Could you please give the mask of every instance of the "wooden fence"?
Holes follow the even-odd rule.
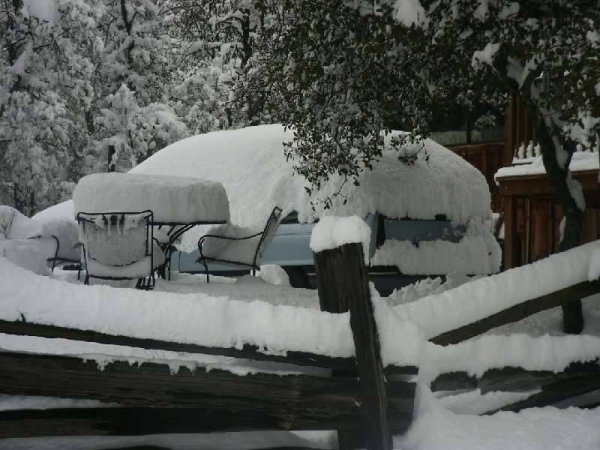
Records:
[[[333,313],[349,312],[356,353],[355,358],[335,358],[307,352],[289,352],[285,355],[266,353],[249,344],[241,348],[210,348],[197,345],[137,338],[23,322],[0,321],[0,333],[55,338],[141,348],[213,355],[282,364],[279,368],[291,370],[289,374],[252,373],[242,376],[225,370],[197,368],[193,371],[183,366],[174,374],[166,363],[153,362],[133,366],[126,361],[113,361],[101,370],[95,361],[86,361],[78,357],[19,352],[0,351],[0,393],[78,399],[93,399],[109,404],[105,407],[65,408],[0,412],[0,439],[45,436],[133,436],[137,435],[252,430],[338,430],[339,449],[363,447],[373,450],[391,449],[391,435],[405,432],[411,422],[418,369],[414,367],[383,366],[379,350],[379,341],[360,244],[349,244],[315,255],[321,310]],[[477,389],[481,391],[539,389],[531,397],[502,409],[517,410],[532,406],[543,406],[571,399],[575,405],[580,396],[600,389],[599,367],[597,362],[572,365],[561,373],[527,371],[520,368],[493,369],[478,379],[462,372],[441,375],[431,383],[433,391]],[[434,343],[446,345],[463,341],[493,328],[558,305],[572,297],[578,298],[600,292],[600,282],[585,282],[536,299],[531,299],[504,311],[433,338]],[[301,374],[301,366],[325,369],[312,374]],[[589,395],[578,406],[593,406]]]
[[[434,392],[445,391],[465,391],[479,389],[482,394],[490,392],[531,392],[528,397],[496,409],[489,410],[484,414],[492,414],[499,411],[510,411],[517,412],[523,409],[535,407],[555,406],[563,408],[570,407],[592,408],[600,406],[600,360],[596,360],[583,363],[579,362],[571,364],[561,372],[556,373],[551,371],[533,370],[527,370],[520,367],[506,367],[499,369],[491,369],[487,371],[480,377],[472,376],[465,372],[453,372],[440,375],[431,383],[431,387]]]

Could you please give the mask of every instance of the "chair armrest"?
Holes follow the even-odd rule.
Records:
[[[213,238],[234,241],[238,241],[250,239],[262,235],[263,231],[251,235],[242,237],[233,237],[221,235],[209,234],[204,235],[199,238],[198,243],[198,250],[202,258],[203,256],[202,248],[205,238]]]
[[[212,238],[233,241],[241,241],[246,240],[257,237],[263,235],[263,230],[254,234],[246,236],[240,237],[234,237],[221,235],[211,234],[207,234],[200,237],[198,241],[198,249],[200,256],[199,261],[203,260],[205,256],[204,255],[203,248],[204,240],[207,238]]]
[[[199,242],[205,240],[203,239],[209,237],[211,238],[215,238],[229,240],[243,240],[253,238],[259,236],[263,234],[263,231],[251,235],[242,237],[236,237],[220,235],[207,234],[202,236],[199,238]]]

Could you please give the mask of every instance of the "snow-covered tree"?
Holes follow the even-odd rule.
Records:
[[[187,128],[179,119],[168,105],[161,103],[151,103],[145,106],[140,106],[133,91],[123,84],[115,94],[111,94],[106,99],[106,107],[101,110],[95,121],[98,139],[95,143],[96,152],[87,165],[100,172],[107,167],[109,171],[126,170],[136,165],[155,151],[187,135]],[[108,161],[103,160],[100,155],[107,155]]]
[[[356,179],[360,170],[370,167],[371,163],[380,156],[383,148],[382,130],[394,128],[417,129],[429,120],[430,108],[421,106],[430,103],[430,96],[418,56],[419,42],[412,44],[410,37],[411,33],[394,20],[391,7],[381,7],[376,12],[356,8],[344,0],[328,0],[322,3],[312,0],[284,1],[283,10],[286,16],[283,25],[275,26],[271,44],[256,60],[250,83],[258,93],[263,87],[269,98],[266,102],[295,133],[295,141],[288,146],[288,155],[295,160],[297,170],[316,186],[335,172],[351,179]]]
[[[0,201],[9,203],[30,214],[41,207],[61,199],[69,190],[76,178],[77,154],[86,140],[80,131],[79,114],[89,103],[91,88],[88,80],[93,68],[88,57],[76,50],[86,41],[87,32],[93,27],[94,11],[89,5],[73,0],[62,0],[58,2],[40,2],[17,0],[3,0],[0,4],[0,154],[1,174]]]
[[[426,50],[448,55],[443,61],[453,60],[469,66],[480,80],[503,92],[518,93],[524,100],[536,131],[545,168],[565,214],[565,228],[559,249],[564,250],[580,244],[585,206],[581,185],[571,177],[569,166],[574,151],[578,148],[598,147],[600,139],[600,32],[600,8],[596,0],[531,0],[519,2],[504,0],[477,1],[473,0],[427,1],[421,3],[421,14],[414,9],[405,15],[399,9],[397,17],[407,25],[423,30],[425,38],[429,44]],[[566,331],[579,332],[583,325],[581,302],[574,302],[563,307]],[[449,75],[456,74],[458,64],[447,64]]]
[[[580,185],[572,179],[568,168],[573,152],[578,147],[598,146],[600,126],[600,34],[600,10],[597,0],[400,0],[386,3],[300,0],[286,4],[294,19],[276,49],[264,63],[262,71],[283,99],[284,122],[297,132],[289,153],[297,162],[298,171],[316,183],[335,172],[355,178],[358,171],[368,168],[381,151],[381,133],[398,126],[418,134],[430,125],[429,111],[448,97],[464,104],[482,100],[495,102],[516,93],[525,100],[536,128],[545,166],[565,213],[566,223],[561,250],[579,244],[585,207]],[[580,304],[565,309],[567,331],[578,331],[582,325]]]
[[[95,170],[127,170],[164,146],[187,135],[187,128],[168,104],[171,93],[174,69],[172,53],[175,43],[167,30],[174,20],[170,2],[151,0],[121,0],[108,2],[100,24],[100,30],[104,43],[104,51],[94,80],[95,92],[92,149],[88,158],[96,161],[90,166]]]
[[[249,77],[255,66],[254,61],[261,58],[261,53],[269,48],[274,24],[283,22],[275,20],[277,7],[268,2],[249,0],[174,0],[180,13],[177,17],[179,36],[186,46],[181,55],[181,67],[185,68],[183,80],[177,87],[175,96],[180,100],[182,107],[187,108],[186,121],[189,126],[201,131],[219,128],[235,127],[275,121],[267,112],[268,88],[255,82],[259,77]],[[193,125],[194,120],[200,129]]]

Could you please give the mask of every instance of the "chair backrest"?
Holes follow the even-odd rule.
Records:
[[[274,236],[277,229],[279,223],[281,219],[282,209],[276,206],[272,211],[268,219],[259,241],[254,259],[254,264],[255,268],[262,257],[267,245],[270,243]]]
[[[124,266],[140,260],[145,257],[150,255],[152,250],[152,229],[153,215],[152,211],[143,211],[141,212],[124,212],[88,213],[81,212],[77,214],[77,220],[80,226],[80,239],[84,244],[86,258],[94,260],[104,265],[115,266]]]

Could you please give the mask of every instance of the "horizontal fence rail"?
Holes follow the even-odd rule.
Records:
[[[64,423],[54,433],[80,435],[106,421],[104,434],[138,434],[147,429],[126,420],[120,429],[117,425],[135,411],[142,411],[151,418],[174,417],[178,415],[177,410],[193,411],[201,407],[207,417],[212,419],[207,422],[184,421],[181,426],[189,432],[222,431],[236,429],[314,429],[361,428],[359,380],[355,377],[322,377],[295,374],[287,375],[260,373],[237,375],[226,370],[197,368],[193,371],[183,365],[175,374],[168,365],[146,362],[138,366],[124,361],[113,361],[100,370],[96,361],[67,356],[0,352],[0,393],[14,395],[26,395],[98,400],[119,407],[58,409],[56,417],[50,412],[0,412],[0,438],[15,437],[29,437],[46,433],[36,429],[35,424],[41,420],[45,429],[50,429],[52,424]],[[389,413],[394,432],[403,432],[411,421],[415,383],[395,381],[385,386],[391,399]],[[83,415],[73,424],[67,419],[77,416],[77,410]]]
[[[307,366],[327,368],[342,370],[356,370],[356,363],[354,358],[331,357],[307,352],[287,351],[285,355],[272,354],[266,353],[256,345],[246,344],[240,349],[232,347],[228,348],[208,347],[195,344],[172,342],[150,339],[108,334],[89,330],[85,330],[19,321],[12,321],[0,320],[0,333],[16,335],[50,338],[60,338],[77,341],[82,341],[147,349],[230,357],[260,361],[266,361],[293,364],[300,366]]]
[[[447,345],[462,342],[482,334],[492,329],[511,323],[519,321],[527,317],[542,311],[557,307],[563,304],[596,294],[600,292],[600,280],[594,281],[586,281],[543,296],[525,301],[494,314],[459,328],[441,334],[431,339],[431,342],[441,345]]]
[[[465,372],[457,372],[445,373],[437,377],[431,384],[432,391],[460,391],[478,389],[484,394],[490,392],[524,392],[535,391],[526,399],[486,412],[490,414],[500,411],[512,411],[516,412],[526,408],[550,406],[566,407],[570,406],[587,407],[594,407],[600,404],[600,360],[593,361],[572,363],[561,372],[534,370],[528,370],[518,367],[507,367],[500,369],[491,369],[487,371],[480,377],[472,376]],[[599,395],[588,395],[597,391]]]

